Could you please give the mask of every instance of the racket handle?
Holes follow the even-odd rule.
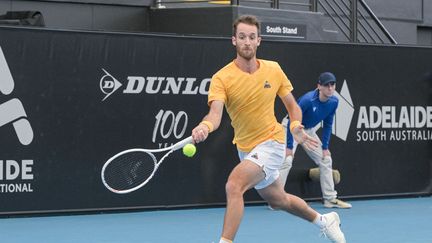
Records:
[[[174,145],[173,145],[172,149],[173,151],[183,148],[185,145],[193,142],[193,140],[192,136],[190,136],[180,141]]]

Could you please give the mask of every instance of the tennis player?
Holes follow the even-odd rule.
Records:
[[[298,99],[298,103],[302,111],[304,130],[307,134],[319,141],[319,137],[316,133],[317,127],[321,122],[323,123],[322,138],[322,147],[311,150],[305,148],[307,155],[319,166],[320,176],[320,182],[324,206],[328,208],[351,208],[352,205],[337,198],[337,192],[334,185],[331,154],[329,148],[329,144],[333,122],[336,110],[338,106],[338,99],[334,95],[336,84],[336,78],[334,74],[330,72],[325,72],[319,75],[316,89],[308,92]],[[295,152],[298,144],[294,139],[288,128],[287,131],[287,140],[286,159],[280,171],[282,184],[285,188],[287,177],[291,168]],[[288,127],[290,124],[290,120],[286,118],[286,122]]]
[[[230,174],[226,186],[227,204],[220,243],[229,243],[233,241],[240,225],[244,210],[244,201],[243,196],[246,191],[254,187],[262,198],[268,202],[274,209],[280,209],[313,223],[319,227],[324,235],[333,242],[342,243],[346,242],[343,234],[340,229],[340,220],[338,214],[334,212],[322,215],[309,207],[305,201],[298,197],[285,192],[279,178],[279,170],[285,158],[285,133],[281,124],[277,122],[274,112],[274,106],[276,95],[280,97],[292,119],[290,129],[294,139],[308,149],[318,148],[318,142],[305,133],[301,124],[302,114],[300,109],[291,93],[293,87],[277,62],[256,59],[256,52],[261,40],[260,33],[260,24],[255,16],[242,16],[234,21],[232,43],[236,47],[237,55],[235,59],[216,73],[212,78],[208,98],[209,112],[203,119],[201,123],[192,130],[193,141],[197,143],[204,141],[210,133],[220,126],[224,105],[231,119],[235,134],[233,142],[237,147],[241,162],[236,166]]]

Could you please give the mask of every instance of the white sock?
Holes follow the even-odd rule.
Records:
[[[219,242],[220,243],[233,243],[233,241],[226,239],[222,237],[221,238]]]
[[[313,224],[314,224],[320,228],[322,228],[327,225],[326,224],[327,222],[325,217],[322,216],[324,215],[319,214],[317,214],[317,216],[313,222]]]

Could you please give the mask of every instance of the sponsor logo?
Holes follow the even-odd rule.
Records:
[[[33,180],[32,168],[34,161],[26,159],[21,161],[11,160],[2,160],[0,157],[0,193],[31,192],[33,191],[31,183],[20,183],[23,181]],[[18,98],[13,98],[1,104],[0,105],[0,128],[2,129],[11,123],[19,141],[23,145],[29,145],[33,140],[34,134],[26,113],[22,103]],[[0,92],[4,95],[9,95],[13,92],[15,83],[2,50],[0,46]]]
[[[33,192],[32,183],[28,183],[23,181],[31,181],[34,177],[32,173],[33,160],[24,160],[20,161],[12,160],[0,160],[0,193],[8,193],[29,192]]]
[[[105,94],[105,97],[101,100],[103,101],[106,99],[123,85],[115,78],[109,73],[104,69],[102,69],[105,74],[100,80],[100,87],[101,91]]]
[[[184,111],[161,110],[155,115],[155,124],[154,122],[152,141],[154,143],[158,143],[159,148],[169,147],[174,144],[171,143],[167,143],[166,140],[174,136],[175,140],[182,139],[186,133],[189,121],[189,115]]]
[[[359,109],[359,113],[356,128],[356,141],[359,142],[384,141],[423,141],[432,140],[432,106],[361,106]]]
[[[354,113],[354,106],[348,87],[346,80],[344,80],[341,88],[340,92],[335,92],[335,96],[338,98],[339,102],[334,119],[332,133],[336,136],[344,141],[348,140],[347,139],[352,120]]]
[[[150,76],[146,77],[140,76],[128,76],[124,81],[120,81],[103,68],[102,70],[104,73],[100,80],[100,90],[105,95],[102,101],[106,100],[110,96],[121,91],[123,95],[134,95],[141,94],[156,95],[154,94],[194,95],[199,94],[204,95],[208,95],[208,89],[210,84],[211,78],[198,79],[193,77],[170,77]]]
[[[264,86],[265,89],[270,88],[271,88],[271,84],[266,80]]]
[[[358,106],[358,115],[355,128],[355,142],[361,142],[392,141],[423,141],[432,140],[432,106],[396,106],[392,105],[384,106],[373,105],[369,106]],[[346,141],[349,133],[355,109],[348,87],[345,79],[340,92],[335,92],[335,96],[339,98],[339,105],[335,115],[335,119],[333,125],[332,133],[341,139]],[[322,124],[317,125],[322,127]]]
[[[10,100],[1,104],[0,105],[0,128],[12,122],[12,124],[17,136],[20,143],[24,145],[28,145],[32,142],[33,138],[33,131],[31,126],[27,118],[27,115],[23,106],[20,100],[16,98]],[[0,92],[5,95],[11,94],[14,88],[14,81],[1,48],[0,46]]]

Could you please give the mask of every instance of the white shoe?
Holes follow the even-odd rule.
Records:
[[[343,233],[340,228],[340,220],[339,216],[336,212],[332,212],[330,213],[322,215],[324,216],[326,220],[326,226],[321,229],[321,235],[327,238],[332,242],[337,243],[346,243],[345,237]]]
[[[353,206],[349,203],[343,201],[339,199],[334,199],[332,200],[324,200],[324,207],[329,208],[337,208],[348,209],[352,207]]]

